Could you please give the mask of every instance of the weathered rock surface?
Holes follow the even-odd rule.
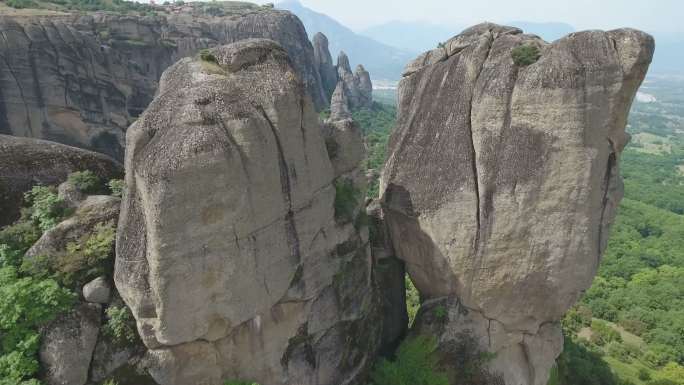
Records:
[[[84,299],[88,302],[105,304],[109,302],[111,293],[111,289],[110,285],[108,281],[105,277],[101,276],[87,283],[83,288],[83,295]]]
[[[45,381],[48,385],[84,385],[88,379],[88,372],[93,351],[97,341],[101,318],[101,306],[97,304],[80,304],[68,314],[59,317],[48,325],[42,338],[39,354],[44,371]]]
[[[123,176],[123,166],[107,156],[73,147],[47,141],[3,135],[0,135],[0,214],[0,227],[9,224],[18,218],[23,199],[23,194],[37,184],[48,185],[56,185],[64,181],[70,173],[77,171],[91,170],[99,177],[105,180]]]
[[[353,118],[349,107],[349,101],[345,89],[343,82],[338,82],[331,99],[330,115],[330,119],[334,121],[339,121]]]
[[[323,34],[319,32],[314,35],[312,42],[314,50],[314,61],[320,75],[323,88],[329,101],[337,85],[337,74],[333,60],[328,47],[328,38]]]
[[[628,140],[624,130],[631,102],[645,75],[655,47],[652,37],[636,30],[592,31],[575,33],[550,44],[514,28],[482,23],[447,41],[444,47],[427,53],[408,65],[399,87],[399,119],[391,140],[381,185],[386,220],[396,255],[404,261],[411,276],[424,299],[443,301],[448,317],[436,333],[442,348],[466,329],[482,348],[498,354],[488,367],[493,375],[502,375],[507,385],[546,385],[548,372],[563,344],[557,321],[593,281],[623,189],[618,169],[620,154]],[[538,46],[541,57],[527,67],[514,64],[510,51],[523,44]]]
[[[180,58],[195,54],[198,50],[243,39],[260,37],[276,40],[290,53],[294,68],[302,79],[317,108],[322,110],[328,103],[314,60],[314,50],[300,21],[292,13],[247,3],[229,2],[215,2],[208,9],[206,4],[186,5],[181,12],[170,11],[170,7],[161,7],[155,16],[120,15],[102,12],[88,13],[62,13],[45,11],[36,16],[33,10],[18,11],[12,16],[0,15],[0,77],[0,134],[47,139],[108,154],[117,159],[122,159],[125,130],[148,105],[154,97],[159,78],[164,70]]]
[[[336,69],[338,82],[342,83],[344,90],[350,109],[370,108],[372,105],[372,85],[369,73],[364,69],[362,65],[357,66],[356,71],[352,72],[347,55],[342,51],[338,56]]]
[[[117,288],[135,316],[142,339],[149,349],[144,363],[160,385],[221,384],[224,379],[243,379],[265,384],[353,384],[367,368],[378,342],[377,306],[374,299],[366,229],[335,218],[334,170],[327,153],[316,111],[284,49],[271,40],[246,40],[212,50],[216,63],[187,58],[170,67],[161,78],[158,98],[127,132],[126,173],[127,190],[119,223],[115,280]]]

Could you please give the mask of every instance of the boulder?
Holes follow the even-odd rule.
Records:
[[[221,384],[224,379],[248,380],[264,384],[328,384],[355,383],[368,368],[378,344],[378,311],[372,281],[366,227],[338,221],[335,216],[334,168],[329,160],[316,111],[285,50],[272,40],[250,39],[210,50],[213,60],[183,58],[162,75],[158,97],[127,132],[126,173],[127,194],[124,200],[117,234],[115,284],[136,319],[139,333],[148,349],[144,362],[150,373],[161,385]]]
[[[19,212],[23,201],[23,194],[35,185],[57,185],[66,180],[68,174],[77,171],[91,170],[99,177],[106,180],[123,176],[123,168],[121,164],[104,155],[48,141],[4,135],[0,135],[0,213],[0,227],[14,222],[19,216]]]
[[[46,326],[41,341],[39,354],[44,374],[44,382],[49,385],[84,385],[88,379],[88,373],[92,356],[97,340],[101,319],[101,306],[97,304],[79,304],[69,313],[59,317]]]
[[[623,192],[619,169],[620,155],[629,138],[624,129],[632,100],[647,71],[654,49],[653,39],[643,32],[627,29],[573,33],[550,44],[533,35],[524,35],[519,29],[491,24],[482,24],[469,29],[409,64],[399,87],[398,122],[390,140],[388,158],[381,180],[383,209],[395,253],[405,264],[423,299],[444,301],[445,327],[434,329],[442,348],[467,329],[481,348],[497,354],[488,367],[492,375],[500,375],[508,385],[545,385],[549,371],[562,346],[559,319],[591,284],[607,242],[609,229]],[[512,52],[522,45],[536,47],[538,60],[515,63]]]
[[[84,299],[88,302],[95,303],[105,304],[109,302],[111,292],[111,288],[109,283],[105,277],[101,276],[89,282],[84,286],[82,291]]]

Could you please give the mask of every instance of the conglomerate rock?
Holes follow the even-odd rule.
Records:
[[[158,6],[155,16],[145,16],[107,12],[65,12],[18,10],[10,15],[0,15],[0,134],[39,138],[103,152],[117,159],[122,159],[125,130],[145,109],[153,98],[162,72],[180,58],[192,55],[201,49],[249,38],[268,38],[279,42],[289,53],[296,71],[303,81],[317,108],[321,111],[328,103],[314,60],[314,51],[300,20],[289,12],[242,2],[215,2],[211,4],[186,4],[181,11],[171,6]]]
[[[126,172],[127,194],[124,198],[117,236],[115,280],[119,292],[134,314],[140,335],[149,350],[144,363],[157,382],[164,385],[222,384],[224,380],[247,380],[265,384],[355,384],[367,370],[378,343],[380,322],[373,290],[367,232],[364,224],[336,216],[335,173],[328,156],[315,109],[285,50],[272,40],[252,39],[213,49],[204,59],[185,58],[168,69],[161,78],[159,94],[136,123],[127,131]]]
[[[391,138],[381,184],[385,218],[396,255],[403,260],[423,299],[443,302],[441,328],[430,328],[418,318],[415,332],[435,333],[443,349],[467,331],[480,348],[497,354],[489,364],[490,374],[502,377],[507,385],[546,385],[550,368],[563,345],[558,320],[590,285],[597,270],[623,190],[618,167],[621,152],[629,139],[624,129],[631,103],[652,58],[654,43],[650,35],[630,29],[573,33],[550,44],[514,28],[483,23],[469,29],[409,64],[399,87],[398,122]],[[523,45],[538,47],[539,59],[530,63],[514,62],[512,51]],[[430,313],[422,310],[420,318]]]
[[[315,64],[320,74],[322,85],[326,93],[328,100],[331,98],[338,81],[337,74],[328,46],[328,39],[323,33],[319,32],[314,35],[312,41],[314,52],[314,58]]]

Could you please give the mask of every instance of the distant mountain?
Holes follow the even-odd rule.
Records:
[[[568,34],[577,31],[574,27],[568,24],[559,22],[547,22],[539,23],[541,22],[518,21],[514,21],[505,23],[504,24],[520,28],[526,33],[538,35],[539,36],[548,42],[554,41]]]
[[[300,18],[304,25],[311,39],[316,32],[322,32],[328,37],[330,51],[335,61],[340,50],[345,51],[349,57],[352,67],[362,63],[373,79],[385,79],[394,80],[399,79],[406,64],[415,57],[415,53],[384,44],[365,36],[360,35],[328,16],[305,7],[296,0],[291,0],[276,4],[276,8],[287,10],[293,13]]]
[[[386,23],[371,27],[361,32],[362,34],[388,45],[401,48],[416,53],[421,53],[434,48],[439,42],[443,42],[459,33],[464,28],[458,27],[450,27],[442,25],[422,22],[391,21]]]

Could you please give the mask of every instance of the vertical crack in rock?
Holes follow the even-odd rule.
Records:
[[[609,196],[611,185],[611,181],[613,177],[613,171],[616,169],[617,161],[616,153],[614,144],[612,140],[608,138],[611,151],[608,158],[603,183],[603,192],[601,212],[600,219],[598,225],[598,239],[596,265],[595,268],[598,268],[601,258],[602,247],[604,243],[604,239],[605,216],[609,203],[610,196]]]
[[[27,102],[24,93],[23,88],[21,84],[10,63],[7,58],[3,56],[3,59],[8,70],[15,82],[21,98],[26,115],[26,121],[28,132],[30,132],[32,136],[35,136],[31,122],[28,106],[31,104]],[[5,46],[9,49],[10,45],[8,40],[4,31],[0,31],[0,34],[5,42]]]
[[[260,106],[256,106],[258,110],[267,123],[274,137],[278,151],[282,192],[286,201],[287,211],[285,218],[285,228],[292,257],[296,259],[296,263],[301,263],[301,258],[300,243],[294,219],[294,214],[292,204],[291,189],[291,185],[288,166],[285,157],[283,148],[276,128],[268,116],[265,110]]]
[[[475,192],[476,206],[476,232],[473,246],[473,250],[475,255],[479,254],[479,248],[482,219],[481,216],[479,176],[477,166],[477,153],[475,147],[472,124],[473,102],[475,92],[474,88],[471,93],[469,102],[470,108],[468,118],[468,136],[470,140],[470,148],[472,155],[471,165],[473,174],[473,180]],[[483,60],[480,64],[478,71],[473,83],[473,88],[478,82],[480,76],[489,57],[494,38],[491,30],[489,30],[489,34],[486,53]],[[474,275],[471,275],[471,280],[474,279]]]

